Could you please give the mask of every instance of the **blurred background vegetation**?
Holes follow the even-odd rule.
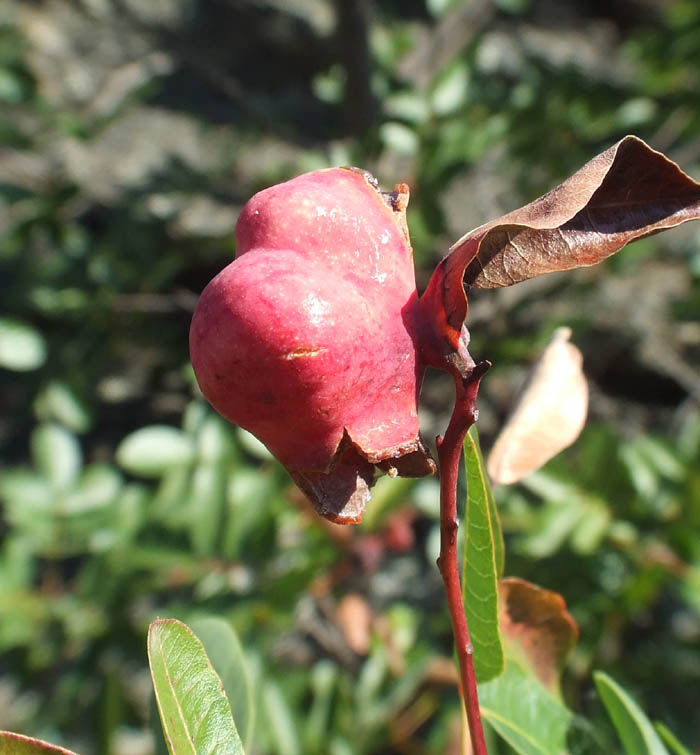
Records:
[[[343,529],[317,520],[282,471],[250,436],[222,422],[201,399],[188,362],[187,330],[198,292],[234,255],[233,228],[242,203],[256,190],[306,170],[350,162],[372,171],[385,189],[405,180],[412,188],[409,216],[420,289],[450,244],[468,230],[537,196],[626,133],[634,132],[671,156],[696,178],[700,177],[700,3],[690,0],[0,0],[0,728],[35,734],[86,754],[157,753],[150,717],[151,691],[145,654],[146,627],[156,615],[192,620],[211,613],[228,619],[241,638],[258,698],[252,753],[459,753],[460,717],[450,658],[451,636],[437,568],[437,486],[435,480],[382,480],[363,526]],[[606,264],[473,296],[470,311],[473,355],[496,363],[482,389],[480,430],[486,450],[508,411],[527,368],[557,325],[569,324],[584,355],[592,392],[589,427],[575,446],[521,486],[497,491],[507,542],[506,571],[563,593],[581,628],[581,639],[565,678],[566,700],[596,726],[599,753],[618,749],[590,680],[593,667],[608,670],[691,748],[700,748],[700,230],[692,225],[638,243]],[[425,386],[423,428],[430,439],[444,427],[452,393],[448,379],[431,375]]]

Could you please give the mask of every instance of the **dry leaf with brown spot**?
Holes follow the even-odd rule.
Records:
[[[563,597],[557,593],[537,586],[518,578],[505,578],[499,581],[499,622],[507,654],[539,679],[547,689],[558,695],[561,672],[568,656],[578,640],[578,626],[568,611]]]
[[[588,386],[582,370],[582,355],[578,348],[570,342],[571,332],[570,328],[558,328],[534,367],[512,413],[498,436],[487,460],[487,470],[493,482],[503,484],[515,483],[542,466],[554,456],[574,442],[584,427],[588,406]]]

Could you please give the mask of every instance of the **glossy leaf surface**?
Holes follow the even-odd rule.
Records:
[[[221,681],[212,667],[201,643],[187,626],[173,619],[159,619],[150,626],[148,640],[148,655],[158,707],[170,755],[204,755],[208,753],[226,755],[242,755],[243,749]]]
[[[202,644],[216,672],[223,683],[238,732],[242,741],[246,746],[250,746],[255,718],[254,693],[243,650],[238,637],[228,622],[213,616],[194,619],[190,623],[190,627]]]

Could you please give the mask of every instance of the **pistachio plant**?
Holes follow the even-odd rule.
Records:
[[[244,207],[236,228],[237,257],[204,288],[189,331],[192,363],[203,394],[224,417],[255,434],[280,461],[320,514],[338,523],[359,523],[378,474],[410,476],[440,473],[441,549],[439,561],[451,616],[473,752],[486,754],[478,704],[473,654],[463,605],[457,556],[457,483],[461,450],[466,433],[477,418],[476,400],[479,383],[490,363],[474,361],[468,351],[467,290],[509,286],[541,274],[596,264],[632,241],[700,217],[700,187],[673,162],[635,137],[629,135],[585,165],[565,182],[537,200],[462,236],[437,266],[423,295],[417,294],[406,217],[410,189],[404,183],[385,194],[367,172],[353,168],[336,168],[309,173],[257,193]],[[451,373],[456,387],[454,410],[444,436],[437,439],[437,465],[419,432],[417,407],[422,379],[428,365]]]

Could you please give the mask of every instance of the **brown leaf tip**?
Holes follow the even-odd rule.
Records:
[[[508,643],[518,656],[535,674],[548,689],[558,690],[559,674],[568,656],[578,640],[578,626],[566,607],[566,603],[561,595],[518,578],[503,578],[499,584],[499,623]]]

